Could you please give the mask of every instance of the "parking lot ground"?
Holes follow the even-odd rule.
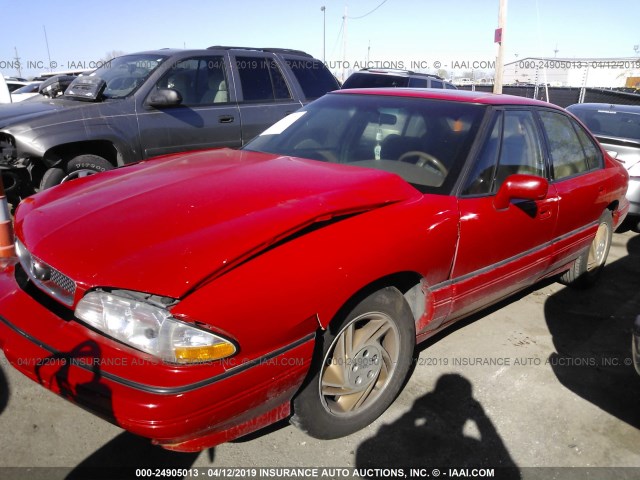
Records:
[[[574,290],[549,280],[463,322],[421,346],[411,376],[403,392],[385,414],[370,426],[348,437],[329,441],[314,440],[285,422],[246,438],[193,455],[164,451],[68,403],[16,372],[0,354],[0,478],[51,478],[81,478],[86,467],[129,466],[154,468],[225,467],[373,467],[439,469],[444,479],[457,473],[450,469],[511,467],[510,478],[588,478],[635,478],[640,478],[640,379],[630,363],[630,333],[634,317],[640,313],[640,234],[615,234],[607,266],[598,286],[587,291]],[[592,471],[562,469],[547,471],[532,467],[601,467]],[[50,470],[29,470],[23,467],[63,467]]]

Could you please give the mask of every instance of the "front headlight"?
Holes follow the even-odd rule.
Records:
[[[165,308],[140,300],[100,291],[93,291],[84,296],[77,306],[75,312],[76,317],[109,336],[126,344],[160,358],[167,362],[184,364],[211,361],[229,357],[237,351],[235,345],[229,341],[210,332],[177,320]]]

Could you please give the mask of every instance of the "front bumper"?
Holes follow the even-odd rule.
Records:
[[[16,281],[13,267],[7,267],[0,275],[0,345],[10,363],[23,374],[59,395],[133,433],[150,438],[163,447],[181,451],[198,451],[241,436],[282,419],[290,414],[290,401],[307,374],[312,356],[315,334],[310,334],[255,358],[234,357],[207,365],[179,366],[162,363],[151,356],[124,346],[97,333],[59,312],[53,313],[38,297],[22,290]]]

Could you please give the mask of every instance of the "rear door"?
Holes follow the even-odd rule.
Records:
[[[156,108],[143,104],[139,106],[138,119],[141,143],[145,158],[182,151],[218,147],[241,147],[241,119],[228,73],[230,68],[228,57],[223,54],[212,54],[193,57],[181,60],[172,65],[158,81],[147,97],[156,89],[170,88],[179,92],[183,100],[180,105],[163,108]]]
[[[555,236],[557,240],[554,266],[561,266],[577,256],[585,248],[590,244],[597,227],[597,222],[607,205],[606,176],[610,174],[604,170],[604,160],[600,150],[578,122],[561,112],[541,109],[538,114],[547,140],[552,183],[558,194],[559,206],[558,219]]]
[[[260,52],[231,53],[231,61],[234,65],[234,72],[237,76],[235,83],[238,93],[240,118],[242,123],[242,144],[246,143],[270,126],[302,106],[301,102],[295,99],[293,89],[286,80],[281,67],[276,60],[273,54]]]
[[[545,272],[548,267],[552,252],[552,240],[558,215],[558,197],[551,185],[546,198],[537,201],[514,199],[506,209],[497,209],[494,204],[496,193],[504,181],[512,174],[525,174],[546,177],[547,171],[541,135],[533,111],[525,109],[507,109],[495,112],[489,128],[489,132],[467,176],[459,198],[460,220],[458,249],[452,271],[453,300],[452,313],[457,316],[474,311],[531,283],[533,279]]]

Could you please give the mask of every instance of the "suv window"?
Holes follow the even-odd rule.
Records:
[[[291,99],[291,94],[281,71],[276,62],[270,58],[262,57],[236,56],[236,60],[243,96],[244,102],[273,102],[280,100]]]
[[[305,59],[287,58],[286,62],[297,79],[304,94],[307,99],[315,99],[320,97],[329,91],[339,89],[339,85],[336,80],[330,72],[320,61],[313,59]]]
[[[387,72],[360,71],[352,74],[346,79],[342,87],[343,89],[360,88],[374,88],[397,87],[422,88],[457,89],[457,87],[435,76],[410,72],[403,72],[399,73]]]
[[[508,110],[503,113],[499,113],[494,119],[490,135],[485,142],[463,190],[463,195],[474,195],[496,193],[506,178],[513,174],[527,174],[545,177],[544,159],[537,128],[532,112],[521,110]]]
[[[564,115],[553,112],[543,111],[539,113],[542,121],[549,144],[550,153],[552,164],[553,178],[557,180],[571,176],[589,170],[588,160],[584,150],[570,119]]]
[[[408,85],[409,87],[420,88],[428,88],[428,82],[426,78],[410,78],[409,81]]]
[[[363,73],[353,73],[344,83],[342,88],[346,89],[355,88],[373,88],[396,87],[406,87],[409,83],[409,78],[401,76],[385,74]]]
[[[203,105],[217,103],[225,103],[229,101],[226,75],[223,57],[219,56],[210,56],[186,59],[176,63],[157,84],[155,88],[170,88],[178,91],[182,97],[182,105]]]

